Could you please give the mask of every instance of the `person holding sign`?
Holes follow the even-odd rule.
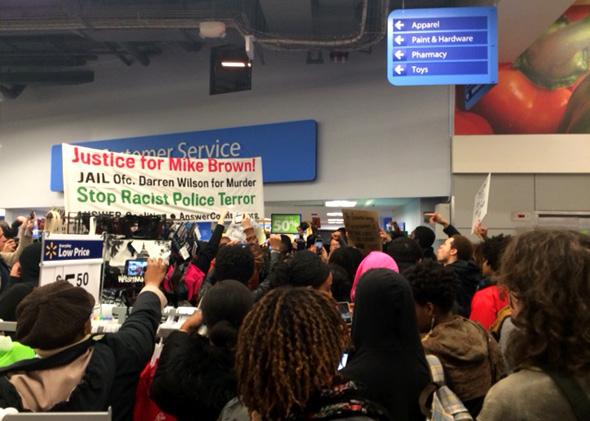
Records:
[[[82,288],[76,287],[64,281],[52,283],[36,289],[23,300],[17,309],[17,323],[16,338],[22,343],[34,348],[39,358],[23,361],[0,371],[0,407],[13,407],[20,411],[42,412],[49,411],[69,412],[74,411],[105,411],[111,406],[114,420],[131,420],[136,385],[140,373],[152,356],[156,333],[161,317],[161,310],[166,304],[166,300],[159,288],[167,267],[162,260],[149,260],[145,278],[145,286],[138,297],[132,312],[117,333],[92,338],[90,320],[95,302],[92,296]]]

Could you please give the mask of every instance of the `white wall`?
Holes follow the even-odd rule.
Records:
[[[510,233],[535,226],[537,222],[534,217],[535,212],[550,212],[555,211],[587,213],[590,209],[590,174],[492,174],[488,212],[483,224],[495,231]],[[453,223],[459,229],[466,232],[470,230],[475,195],[485,178],[484,174],[457,174],[453,178],[455,208],[453,214]],[[529,219],[517,219],[514,214],[527,214]]]
[[[412,200],[403,206],[396,208],[393,212],[393,217],[399,222],[405,222],[405,228],[408,233],[412,232],[416,227],[422,223],[420,216],[421,215],[420,206],[420,199],[415,199],[417,200]]]
[[[470,232],[474,198],[488,172],[492,173],[488,213],[483,222],[489,229],[490,236],[500,233],[511,234],[545,224],[534,216],[536,212],[554,211],[573,212],[587,212],[590,208],[590,136],[586,134],[552,135],[455,136],[453,140],[453,194],[454,198],[453,223],[463,233]],[[585,218],[576,229],[587,229]],[[527,216],[525,218],[517,217],[518,214]]]
[[[527,174],[540,173],[556,174],[579,173],[590,173],[590,134],[547,134],[545,135],[476,135],[454,136],[452,144],[453,174],[466,173],[516,173]]]
[[[319,122],[318,177],[317,182],[270,185],[265,186],[265,199],[271,201],[341,198],[416,197],[448,196],[450,188],[449,87],[394,88],[386,82],[385,49],[379,48],[370,55],[352,54],[348,64],[304,65],[304,54],[265,53],[266,65],[255,64],[252,91],[212,97],[208,95],[208,53],[189,55],[179,52],[155,58],[149,67],[133,66],[127,67],[117,61],[99,62],[95,83],[83,86],[28,88],[17,100],[0,102],[0,208],[58,206],[63,204],[61,195],[49,191],[49,146],[57,143],[209,129],[312,118]],[[297,145],[287,152],[297,159]]]

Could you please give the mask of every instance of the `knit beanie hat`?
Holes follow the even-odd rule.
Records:
[[[21,301],[16,310],[17,322],[16,338],[22,343],[33,348],[44,350],[50,350],[60,348],[72,344],[81,334],[92,313],[95,301],[93,297],[82,288],[76,287],[64,281],[60,281],[37,288]]]

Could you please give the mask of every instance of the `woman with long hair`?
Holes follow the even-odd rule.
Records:
[[[244,321],[239,336],[236,354],[236,369],[240,399],[252,414],[252,419],[273,420],[298,419],[342,419],[355,416],[363,416],[367,419],[388,419],[379,407],[363,398],[356,385],[338,375],[337,371],[346,343],[346,328],[333,300],[325,294],[309,288],[278,288],[270,292],[257,303]]]
[[[531,231],[515,237],[504,252],[501,265],[499,284],[508,288],[513,321],[517,328],[510,336],[506,356],[515,372],[494,386],[487,395],[478,420],[484,421],[495,420],[524,419],[528,421],[547,420],[573,421],[577,419],[589,419],[587,413],[581,418],[575,414],[574,405],[570,404],[572,390],[576,392],[578,405],[590,396],[590,314],[589,310],[590,288],[590,237],[578,233],[563,231]]]

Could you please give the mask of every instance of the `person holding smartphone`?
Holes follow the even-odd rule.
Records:
[[[322,238],[318,234],[313,234],[308,237],[306,242],[307,244],[307,250],[318,255],[324,263],[328,264],[328,254],[325,247],[324,247]]]

